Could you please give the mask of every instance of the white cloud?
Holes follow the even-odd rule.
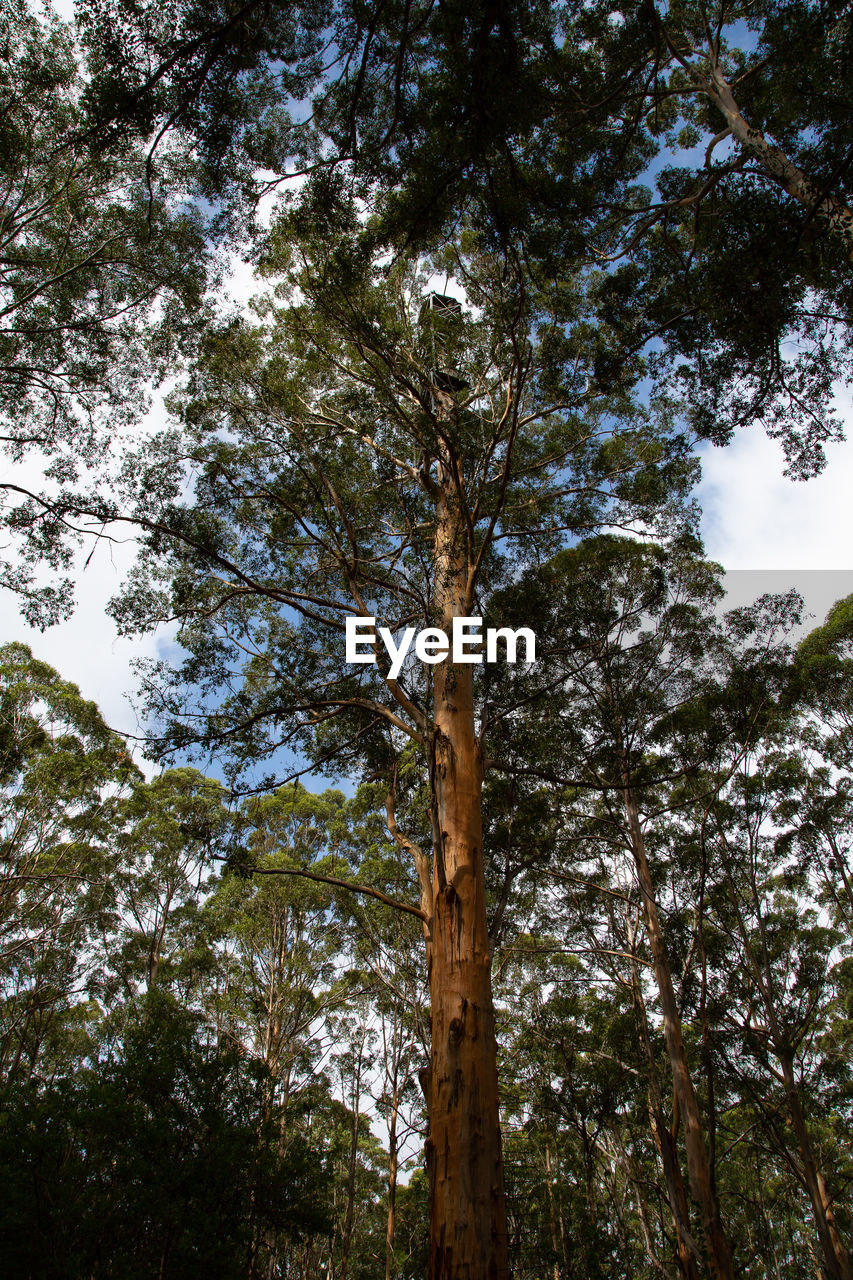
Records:
[[[827,466],[823,474],[806,482],[794,482],[782,475],[784,462],[780,446],[767,438],[760,427],[740,431],[731,445],[724,449],[707,446],[702,449],[703,480],[697,493],[703,510],[703,534],[708,555],[731,569],[820,570],[853,568],[853,440],[829,446]]]
[[[784,460],[779,444],[768,439],[759,426],[741,431],[725,450],[706,445],[702,450],[703,479],[697,494],[703,510],[702,529],[707,555],[725,567],[728,606],[747,604],[763,593],[782,593],[794,587],[804,599],[807,615],[806,630],[820,624],[834,601],[853,592],[853,439],[827,447],[828,464],[821,475],[806,482],[795,482],[783,476]],[[853,425],[853,412],[848,409],[844,417]],[[853,438],[853,426],[847,432]]]
[[[73,572],[75,581],[76,609],[69,619],[43,632],[29,626],[19,614],[17,600],[9,593],[0,593],[0,643],[18,641],[28,645],[35,657],[52,665],[62,677],[76,684],[86,699],[96,702],[107,724],[132,738],[142,731],[132,703],[137,681],[131,666],[133,659],[159,656],[160,650],[172,640],[176,627],[170,626],[141,637],[121,637],[107,610],[110,599],[117,594],[136,560],[137,540],[125,525],[105,530],[108,536],[98,541],[86,540],[76,556]],[[47,460],[36,452],[13,464],[5,454],[0,454],[0,481],[10,481],[37,492],[54,488],[52,483],[46,484],[42,472]],[[156,395],[133,436],[141,439],[161,428],[166,421],[161,392]],[[36,581],[49,583],[54,575],[47,569]],[[137,762],[143,764],[139,750],[135,751]]]

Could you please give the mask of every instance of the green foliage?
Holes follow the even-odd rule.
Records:
[[[518,1278],[608,1276],[617,1268],[648,1280],[675,1257],[673,1227],[658,1144],[649,1126],[652,1080],[643,1045],[643,1019],[677,1159],[685,1161],[678,1128],[666,1113],[671,1083],[631,863],[626,861],[614,765],[620,725],[631,763],[691,1068],[706,1121],[727,1228],[745,1277],[760,1280],[772,1255],[784,1280],[810,1275],[814,1230],[783,1073],[789,1068],[842,1235],[852,1226],[844,1203],[853,1094],[850,1070],[851,829],[848,773],[822,753],[842,689],[802,680],[802,664],[845,644],[844,602],[795,655],[773,639],[792,602],[770,601],[720,619],[716,573],[687,541],[667,549],[607,536],[582,542],[504,590],[502,621],[523,607],[541,628],[541,670],[501,668],[489,689],[493,742],[504,744],[506,769],[487,793],[510,1235]],[[393,897],[417,899],[413,873],[389,838],[386,782],[366,783],[353,799],[290,785],[226,811],[221,785],[185,767],[142,783],[122,744],[72,686],[18,645],[3,650],[2,759],[7,849],[70,874],[70,858],[90,876],[80,890],[14,903],[6,875],[4,939],[19,950],[23,920],[45,929],[38,982],[11,1000],[15,955],[7,955],[0,1166],[7,1191],[0,1219],[0,1266],[22,1276],[174,1275],[317,1276],[326,1262],[368,1280],[384,1265],[388,1156],[375,1135],[397,1105],[398,1144],[422,1122],[416,1084],[429,1016],[416,962],[421,924],[389,907],[286,872],[364,880]],[[427,1179],[421,1170],[398,1189],[394,1262],[398,1276],[421,1274],[427,1229]],[[414,747],[402,753],[390,798],[397,821],[414,828],[424,797]],[[211,856],[222,859],[223,875],[200,886]],[[528,702],[530,677],[549,683],[549,695]]]
[[[369,771],[391,768],[400,731],[416,738],[421,728],[415,708],[429,708],[430,672],[410,659],[400,697],[389,692],[382,666],[353,669],[342,664],[343,622],[353,611],[370,613],[390,628],[435,623],[437,480],[450,485],[470,530],[472,607],[484,607],[492,591],[515,572],[517,562],[559,547],[570,533],[611,522],[676,530],[693,517],[682,501],[696,473],[686,443],[664,402],[643,408],[630,393],[630,379],[613,374],[605,394],[586,381],[599,341],[575,313],[583,309],[583,282],[569,278],[534,293],[519,262],[490,255],[470,232],[467,247],[451,246],[441,261],[468,300],[453,320],[422,319],[428,308],[427,264],[410,255],[393,262],[362,233],[352,190],[327,176],[307,185],[310,204],[273,223],[262,267],[280,283],[260,305],[259,323],[231,325],[210,333],[204,358],[175,404],[184,419],[196,478],[191,494],[180,488],[177,468],[187,444],[171,431],[148,443],[133,463],[140,518],[153,530],[133,581],[114,609],[122,629],[138,629],[165,611],[181,619],[180,642],[190,655],[180,675],[159,669],[165,740],[185,751],[196,741],[225,744],[235,774],[274,752],[309,751],[317,762],[362,760]],[[181,719],[185,691],[203,711],[192,727]],[[442,392],[446,360],[462,390]],[[225,673],[239,671],[228,696],[220,696]],[[283,305],[281,297],[299,289],[299,305]],[[436,355],[436,325],[442,326],[443,355]]]
[[[113,840],[122,790],[140,779],[123,739],[108,729],[94,704],[81,699],[78,689],[31,655],[25,645],[13,644],[0,648],[0,992],[0,1060],[4,1073],[30,1072],[60,1049],[66,1030],[73,1031],[75,1016],[72,1008],[94,974],[95,959],[90,946],[109,919],[110,876],[114,866]]]
[[[205,904],[203,914],[210,936],[227,947],[227,983],[215,997],[215,1014],[234,1039],[250,1046],[250,1053],[266,1066],[272,1098],[298,1113],[303,1093],[310,1098],[322,1049],[319,1029],[328,1013],[346,999],[347,986],[335,969],[342,945],[330,887],[286,873],[297,869],[321,875],[339,869],[330,849],[346,828],[343,793],[330,790],[317,797],[298,785],[281,789],[268,796],[247,799],[233,821],[229,856],[225,870]]]
[[[822,626],[814,629],[800,644],[792,682],[794,694],[818,709],[824,726],[825,748],[833,761],[849,769],[853,731],[853,706],[851,702],[851,675],[853,671],[853,651],[850,644],[853,639],[853,596],[837,601],[829,612]]]
[[[170,158],[161,172],[146,168],[144,149],[126,140],[107,147],[94,146],[82,101],[84,80],[71,30],[48,11],[43,19],[31,12],[25,0],[1,0],[2,57],[0,61],[0,220],[3,248],[0,271],[0,435],[14,463],[38,449],[50,483],[37,492],[21,478],[0,485],[3,527],[14,532],[18,553],[3,566],[2,586],[20,592],[27,620],[42,626],[55,620],[70,608],[72,585],[68,578],[44,584],[42,569],[67,569],[76,537],[56,490],[73,486],[83,466],[101,463],[112,435],[138,415],[148,384],[170,372],[198,326],[209,255],[198,210],[184,200],[180,167]]]
[[[382,237],[399,246],[435,249],[468,220],[498,255],[520,246],[534,280],[562,280],[580,268],[591,276],[587,323],[599,342],[595,370],[601,392],[610,379],[634,376],[636,353],[662,346],[668,357],[659,374],[679,383],[697,434],[723,443],[739,425],[756,420],[781,439],[794,475],[808,475],[823,466],[823,444],[839,431],[832,407],[832,384],[849,366],[844,325],[851,315],[849,121],[851,29],[843,6],[804,0],[636,6],[618,14],[606,2],[383,4],[369,10],[348,0],[278,9],[256,1],[240,7],[239,19],[214,3],[175,4],[166,10],[114,1],[81,6],[93,73],[91,96],[95,118],[108,128],[183,130],[205,157],[203,190],[248,182],[253,168],[284,175],[290,158],[354,177],[380,219]],[[320,71],[319,45],[328,34],[338,55]],[[293,104],[311,95],[313,112],[295,127]],[[302,208],[309,219],[321,211],[310,194]]]
[[[291,119],[293,105],[305,101],[322,76],[330,24],[334,23],[333,6],[321,0],[283,6],[252,0],[235,11],[218,0],[175,0],[167,5],[109,0],[85,0],[76,7],[91,77],[85,95],[90,130],[101,146],[128,136],[154,140],[154,148],[166,132],[177,130],[189,137],[200,156],[199,186],[206,198],[253,189],[257,169],[284,171],[302,134]]]
[[[230,833],[223,786],[187,767],[165,771],[149,783],[138,782],[118,809],[114,847],[117,866],[110,885],[117,937],[108,972],[104,974],[102,992],[106,997],[120,984],[125,991],[136,990],[141,979],[149,989],[159,981],[182,982],[189,967],[186,954],[190,935],[199,928],[198,909],[204,867],[210,867],[218,849],[224,848]]]
[[[519,1277],[673,1274],[676,1232],[664,1151],[685,1164],[634,862],[628,793],[644,842],[711,1165],[741,1274],[799,1280],[820,1266],[805,1171],[813,1158],[849,1240],[851,1089],[851,601],[840,601],[794,656],[779,639],[797,618],[797,600],[766,600],[720,619],[718,575],[692,537],[693,439],[721,442],[756,420],[783,443],[793,475],[812,475],[838,429],[831,398],[849,372],[852,28],[846,7],[817,0],[638,6],[624,13],[600,1],[404,3],[82,0],[79,49],[63,24],[1,0],[0,163],[3,179],[0,416],[15,461],[33,444],[52,457],[49,497],[7,488],[6,526],[28,540],[6,579],[43,621],[65,608],[68,587],[32,584],[36,564],[67,565],[69,526],[81,518],[134,520],[146,538],[138,573],[115,612],[125,630],[176,616],[187,662],[160,674],[161,747],[224,747],[230,780],[271,760],[267,789],[228,813],[225,787],[182,765],[145,784],[92,705],[19,645],[0,651],[0,1005],[2,1262],[19,1275],[317,1275],[327,1262],[372,1279],[384,1256],[385,1160],[368,1119],[420,1121],[414,1079],[428,1028],[414,916],[432,838],[427,755],[432,710],[430,669],[344,666],[342,622],[357,611],[395,630],[433,624],[441,588],[435,538],[441,501],[459,513],[470,573],[465,609],[499,625],[535,623],[540,661],[477,672],[477,726],[487,763],[485,872],[502,1014],[510,1226]],[[169,372],[202,336],[171,406],[179,425],[146,442],[101,493],[70,493],[112,429],[136,414],[145,382]],[[209,324],[201,300],[213,239],[226,232],[269,284],[253,316]],[[420,1171],[400,1190],[396,1258],[401,1276],[423,1272],[427,1190]],[[274,785],[287,753],[367,778],[355,799]],[[250,215],[295,161],[309,178],[262,231]],[[352,900],[328,880],[356,879],[386,896]],[[642,541],[600,534],[602,527],[641,531]]]
[[[223,1277],[246,1277],[247,1263],[268,1231],[297,1236],[329,1230],[329,1188],[326,1170],[297,1138],[281,1154],[275,1121],[257,1121],[263,1076],[249,1066],[238,1050],[208,1042],[197,1020],[164,996],[151,994],[138,1006],[123,1009],[124,1045],[118,1054],[46,1085],[35,1081],[7,1094],[0,1131],[0,1164],[7,1189],[0,1228],[0,1260],[7,1274],[36,1277],[149,1276],[188,1278],[208,1269]]]

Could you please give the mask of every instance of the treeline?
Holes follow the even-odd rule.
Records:
[[[95,707],[20,644],[1,649],[0,770],[3,785],[0,1048],[2,1077],[0,1267],[8,1276],[236,1276],[384,1274],[389,1186],[388,1131],[401,1148],[420,1120],[413,1102],[413,1073],[422,1056],[423,1005],[407,951],[406,922],[365,911],[321,882],[279,874],[286,869],[337,877],[370,860],[389,881],[403,874],[390,855],[368,795],[349,802],[339,790],[314,796],[297,785],[229,809],[225,788],[191,768],[171,769],[147,783],[131,761],[125,741],[105,727]],[[417,1178],[401,1191],[400,1262],[422,1247],[425,1190]]]
[[[770,596],[749,609],[720,614],[718,573],[687,542],[666,551],[622,538],[593,538],[508,587],[502,607],[536,619],[541,661],[502,670],[490,696],[504,700],[502,772],[486,789],[485,814],[511,1258],[517,1278],[714,1275],[714,1251],[728,1250],[742,1276],[849,1276],[853,1001],[851,601],[842,601],[796,649],[786,642],[800,602]],[[189,768],[173,768],[146,782],[91,703],[19,644],[2,649],[0,763],[3,784],[0,1051],[2,1079],[0,1262],[10,1276],[150,1276],[423,1277],[428,1262],[427,1178],[422,1159],[429,1020],[413,865],[394,833],[428,824],[428,781],[404,753],[389,797],[384,780],[314,796],[297,783],[235,801],[223,785]]]

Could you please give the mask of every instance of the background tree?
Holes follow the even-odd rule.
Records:
[[[0,1234],[0,1256],[10,1273],[18,1275],[106,1276],[110,1275],[190,1277],[202,1266],[214,1267],[221,1276],[266,1275],[261,1258],[246,1271],[253,1235],[258,1226],[297,1237],[328,1228],[329,1191],[327,1170],[305,1143],[292,1143],[286,1154],[279,1153],[274,1119],[258,1126],[261,1073],[253,1072],[236,1048],[212,1044],[195,1018],[161,993],[151,992],[140,1005],[124,1007],[125,1028],[119,1052],[71,1077],[63,1074],[46,1089],[21,1084],[11,1092],[0,1136],[0,1161],[10,1186]]]
[[[255,168],[262,189],[286,174],[290,155],[307,168],[340,169],[370,184],[391,242],[435,248],[463,214],[483,230],[492,249],[523,245],[527,261],[558,277],[566,260],[593,269],[596,322],[620,328],[618,351],[602,340],[594,373],[602,383],[651,344],[670,353],[661,377],[677,372],[697,434],[721,444],[738,427],[758,420],[783,443],[793,475],[809,475],[823,465],[822,445],[840,430],[832,405],[832,380],[845,376],[850,308],[850,26],[843,6],[815,0],[640,5],[616,17],[609,3],[469,4],[290,7],[286,16],[249,2],[232,15],[211,4],[181,5],[167,23],[145,6],[114,2],[83,7],[100,117],[155,131],[184,130],[209,159],[208,183]],[[298,124],[288,108],[312,94],[312,109]],[[321,71],[320,44],[333,31],[334,48]]]
[[[96,943],[110,915],[111,880],[115,867],[114,841],[119,821],[120,795],[140,777],[123,740],[105,725],[95,705],[82,699],[78,689],[31,655],[25,645],[13,644],[0,648],[0,1028],[0,1069],[6,1079],[40,1070],[49,1073],[51,1056],[83,1013],[86,994],[95,982],[99,955]]]
[[[188,170],[174,154],[156,172],[146,168],[144,148],[131,138],[98,146],[88,134],[83,98],[85,81],[70,28],[50,14],[41,19],[22,0],[2,0],[3,59],[0,68],[0,439],[15,465],[31,455],[28,467],[0,485],[3,526],[15,534],[17,551],[3,568],[2,586],[19,591],[27,620],[41,624],[55,620],[70,608],[72,584],[68,578],[45,583],[38,566],[69,567],[76,528],[59,494],[79,477],[82,467],[102,461],[108,439],[134,422],[147,385],[171,372],[197,326],[207,271],[213,264],[200,210],[187,199]],[[33,469],[47,467],[48,485],[32,480]]]
[[[298,785],[280,789],[268,796],[247,798],[235,819],[228,865],[204,910],[214,934],[222,946],[229,973],[228,989],[217,997],[217,1014],[226,1035],[237,1043],[250,1045],[252,1054],[265,1065],[273,1090],[268,1103],[279,1106],[284,1120],[324,1058],[328,1034],[323,1021],[347,996],[338,965],[343,946],[331,891],[324,883],[310,883],[312,874],[331,870],[330,848],[346,829],[343,793],[330,791],[316,797]],[[298,869],[305,875],[288,875]]]
[[[148,990],[158,982],[162,964],[170,965],[174,956],[185,944],[184,931],[195,924],[205,867],[226,838],[227,813],[221,785],[189,768],[166,771],[148,783],[138,783],[116,814],[121,827],[114,844],[117,865],[112,881],[116,937],[110,942],[111,966],[121,980],[126,997],[136,994],[140,980]]]

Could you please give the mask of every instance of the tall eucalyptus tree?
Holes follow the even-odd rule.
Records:
[[[460,619],[478,615],[490,593],[523,559],[606,521],[680,525],[680,500],[694,473],[686,445],[663,409],[656,415],[633,402],[622,377],[611,377],[606,398],[588,370],[601,337],[584,323],[581,282],[568,279],[549,289],[526,277],[515,259],[482,251],[472,231],[445,252],[441,265],[466,303],[430,291],[416,261],[371,251],[354,198],[325,177],[311,186],[294,215],[273,228],[263,269],[279,276],[278,295],[262,305],[259,324],[238,323],[213,334],[181,404],[184,432],[168,432],[146,449],[125,479],[137,492],[133,510],[102,509],[103,518],[132,519],[146,531],[147,549],[115,616],[125,628],[178,614],[188,661],[156,695],[167,714],[198,694],[193,721],[173,717],[172,743],[226,744],[237,770],[289,745],[340,767],[357,761],[392,785],[408,742],[424,797],[401,828],[392,791],[388,827],[415,864],[419,901],[397,904],[422,921],[431,994],[432,1046],[426,1086],[433,1207],[433,1275],[507,1274],[485,868],[481,802],[491,724],[470,653],[460,661],[422,648],[392,665],[376,641],[368,663],[345,665],[346,619],[374,617],[390,639],[430,626],[451,635]]]

